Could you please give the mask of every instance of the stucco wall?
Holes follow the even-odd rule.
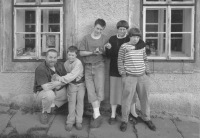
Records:
[[[175,114],[186,115],[198,117],[200,116],[200,47],[200,40],[198,39],[200,36],[200,14],[196,14],[195,35],[195,62],[150,62],[150,66],[153,73],[150,78],[151,83],[150,100],[151,110],[157,112],[163,112],[163,111]],[[77,44],[81,41],[84,35],[90,33],[92,30],[94,22],[97,18],[102,18],[106,20],[107,25],[104,32],[106,35],[110,36],[116,33],[115,27],[117,22],[122,19],[128,20],[131,26],[139,26],[141,18],[140,15],[140,0],[76,0],[72,1],[68,0],[68,4],[73,3],[74,7],[69,7],[71,11],[67,10],[65,12],[73,12],[73,21],[66,18],[71,16],[65,13],[65,20],[66,24],[72,22],[69,26],[67,26],[65,31],[67,35],[71,33],[68,29],[73,28],[73,39],[66,36],[66,45]],[[1,70],[0,77],[0,103],[9,103],[13,102],[24,105],[30,103],[32,92],[34,76],[34,72],[26,73],[21,70],[21,73],[11,72],[7,73],[9,66],[6,66],[7,70],[4,70],[7,59],[2,62],[3,58],[12,55],[5,55],[6,49],[12,50],[12,40],[10,40],[12,33],[12,29],[10,29],[10,19],[13,15],[1,16],[0,14],[0,30],[4,30],[0,34],[0,50],[1,48],[0,63]],[[106,86],[105,90],[106,96],[106,100],[105,102],[108,107],[109,99],[109,84],[108,69],[109,61],[107,58],[106,63]],[[6,12],[11,14],[11,0],[3,0],[4,4],[7,3],[7,6],[3,8],[0,0],[0,11]],[[197,0],[197,8],[196,13],[200,13],[200,1]],[[27,64],[34,64],[34,68],[38,63],[32,63]],[[10,54],[12,52],[6,52]],[[21,64],[19,61],[17,64]]]

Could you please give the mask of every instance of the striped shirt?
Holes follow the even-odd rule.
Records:
[[[131,45],[126,43],[127,44],[123,44],[120,49],[118,55],[118,68],[119,72],[121,75],[130,74],[136,76],[140,76],[144,74],[145,73],[149,73],[149,68],[148,61],[146,53],[145,48],[139,49],[140,50],[135,50],[135,46]]]

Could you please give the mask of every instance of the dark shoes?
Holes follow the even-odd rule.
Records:
[[[48,124],[48,122],[49,116],[47,112],[43,112],[45,113],[41,113],[40,120],[41,123],[44,124]]]
[[[153,131],[156,131],[156,127],[151,120],[147,121],[143,121],[149,128],[150,129]]]
[[[122,122],[120,128],[121,131],[124,132],[126,131],[127,127],[127,123],[126,122]]]
[[[73,127],[73,124],[66,124],[65,128],[67,132],[68,131],[71,131]]]
[[[150,129],[153,131],[156,131],[156,127],[151,120],[146,121],[142,119],[143,118],[139,116],[137,117],[139,122],[141,121],[145,123],[149,128]]]
[[[80,123],[76,123],[76,128],[77,130],[81,130],[82,128],[82,124]]]
[[[110,125],[114,125],[116,121],[116,118],[110,118],[108,121]]]
[[[140,122],[140,117],[138,116],[139,117],[135,117],[130,113],[129,117],[129,121],[130,119],[135,126],[138,122]]]
[[[101,124],[103,120],[102,116],[100,116],[95,119],[91,119],[90,126],[90,128],[98,128]]]

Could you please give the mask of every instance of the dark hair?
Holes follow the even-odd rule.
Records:
[[[130,37],[134,36],[138,36],[141,37],[141,31],[137,28],[131,28],[128,33],[128,36]]]
[[[78,48],[75,46],[70,46],[67,51],[67,53],[70,52],[75,52],[78,56]]]
[[[120,27],[123,27],[127,29],[129,28],[129,26],[128,22],[124,20],[120,20],[117,24],[116,26],[118,30]]]
[[[58,56],[58,52],[54,49],[49,49],[46,53],[46,58],[50,52],[56,53]]]
[[[96,26],[98,23],[101,27],[105,28],[106,26],[106,21],[105,23],[104,19],[102,19],[98,18],[95,22],[94,25]]]

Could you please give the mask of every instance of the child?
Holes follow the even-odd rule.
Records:
[[[150,108],[148,100],[149,84],[149,79],[146,77],[150,75],[147,57],[146,55],[145,48],[140,49],[136,50],[136,45],[140,40],[141,34],[139,29],[137,28],[131,28],[128,34],[131,40],[127,43],[123,44],[120,48],[118,55],[118,70],[122,77],[123,92],[122,93],[122,122],[120,127],[121,131],[126,131],[127,128],[128,118],[134,94],[136,92],[136,88],[137,88],[137,92],[140,102],[142,114],[142,117],[138,117],[139,119],[144,121],[144,122],[151,130],[155,131],[156,129],[155,125],[154,125],[150,119]]]
[[[66,126],[67,127],[65,127],[67,131],[71,131],[74,123],[76,122],[76,128],[77,130],[81,130],[82,129],[82,125],[83,107],[84,103],[85,87],[84,81],[83,72],[84,71],[83,66],[81,62],[77,57],[78,50],[77,47],[73,46],[70,46],[68,49],[67,55],[68,59],[64,64],[64,66],[67,72],[67,75],[60,77],[61,76],[56,77],[56,80],[60,81],[66,84],[69,84],[67,89],[68,95],[68,107],[69,113],[67,117]]]
[[[121,110],[119,105],[121,105],[122,87],[122,83],[121,76],[118,71],[117,63],[119,48],[120,50],[121,45],[130,41],[130,39],[127,33],[129,27],[128,22],[124,20],[120,20],[117,24],[116,26],[117,30],[117,34],[113,36],[110,37],[109,41],[110,42],[105,45],[105,53],[106,57],[110,58],[110,96],[111,112],[111,116],[109,120],[109,124],[113,125],[116,121],[116,113],[120,114]],[[136,96],[134,94],[133,103],[131,106],[131,115],[136,118],[138,116],[135,110]],[[145,47],[145,43],[142,40],[135,46],[139,49],[143,48]],[[118,109],[120,109],[120,112],[117,110]],[[118,105],[118,108],[117,107]]]
[[[103,118],[100,113],[100,107],[101,103],[104,99],[104,94],[105,74],[105,59],[102,52],[103,46],[107,43],[108,39],[108,37],[102,34],[102,33],[106,26],[106,24],[105,20],[101,19],[97,19],[94,24],[94,27],[92,33],[85,36],[84,37],[80,44],[79,51],[80,49],[80,54],[83,58],[83,62],[85,63],[85,80],[87,89],[88,99],[89,103],[91,103],[93,110],[93,118],[91,119],[90,126],[92,128],[99,128],[103,120]]]

